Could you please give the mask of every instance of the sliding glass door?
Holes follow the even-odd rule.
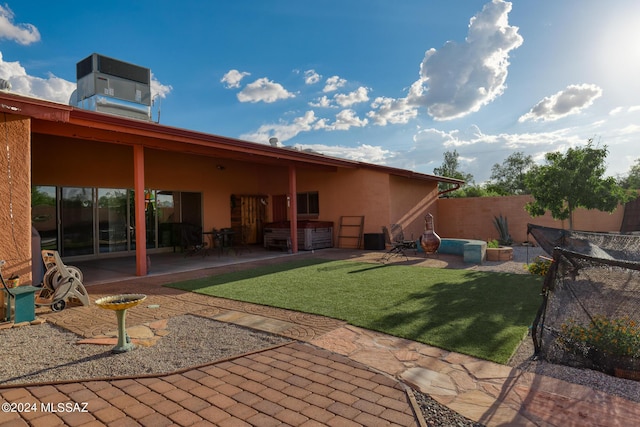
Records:
[[[118,252],[128,250],[129,244],[129,227],[127,222],[128,214],[127,189],[101,189],[97,189],[98,199],[98,207],[97,211],[98,221],[98,247],[100,253]]]
[[[32,225],[39,233],[41,240],[41,248],[47,250],[58,250],[58,203],[57,188],[54,186],[34,186],[31,191],[32,205]]]
[[[32,189],[32,223],[40,235],[42,249],[57,250],[63,256],[93,256],[112,253],[125,253],[135,250],[135,229],[134,190],[110,188],[35,186]],[[145,220],[147,248],[153,249],[179,246],[179,236],[174,236],[174,224],[185,222],[195,225],[202,225],[202,212],[201,193],[188,193],[173,191],[145,190]]]
[[[62,251],[66,256],[89,255],[94,253],[94,189],[87,187],[63,187],[61,197],[61,233]]]
[[[179,243],[177,234],[177,230],[174,224],[181,222],[180,215],[180,192],[158,191],[156,195],[157,201],[158,242],[158,247],[168,247],[177,246]]]

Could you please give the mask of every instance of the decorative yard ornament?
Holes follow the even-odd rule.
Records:
[[[436,253],[440,245],[441,240],[434,230],[433,222],[433,218],[432,214],[428,213],[425,217],[425,230],[420,239],[420,245],[426,254],[431,254]]]

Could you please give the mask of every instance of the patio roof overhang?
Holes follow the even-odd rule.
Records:
[[[0,93],[0,111],[32,118],[31,129],[34,134],[52,135],[85,140],[145,147],[157,149],[251,162],[311,169],[337,170],[339,168],[363,168],[376,170],[405,178],[442,182],[462,185],[464,181],[451,178],[415,172],[409,170],[333,157],[286,147],[273,147],[269,145],[184,129],[97,112],[89,111],[58,103],[9,93]]]

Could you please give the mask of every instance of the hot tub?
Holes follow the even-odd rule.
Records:
[[[318,221],[302,220],[297,222],[298,230],[297,228],[298,247],[302,250],[312,250],[333,247],[333,222],[327,221]],[[291,249],[290,234],[290,221],[283,221],[281,222],[268,223],[264,225],[264,247],[286,250]]]

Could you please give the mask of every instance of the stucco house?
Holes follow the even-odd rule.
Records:
[[[298,229],[300,220],[330,222],[333,226],[333,246],[356,247],[339,226],[344,217],[364,217],[362,233],[380,233],[382,226],[400,222],[408,234],[420,235],[427,211],[437,217],[438,181],[461,185],[461,181],[412,171],[331,157],[315,153],[251,142],[162,125],[155,122],[94,111],[0,91],[1,152],[0,157],[0,259],[6,259],[5,274],[19,274],[24,283],[30,283],[32,259],[40,248],[31,248],[34,228],[43,247],[58,250],[64,259],[83,259],[136,254],[136,275],[147,275],[146,255],[155,251],[169,250],[175,244],[169,224],[196,224],[204,230],[240,227],[247,231],[248,243],[262,243],[265,223],[282,222],[289,228],[291,251],[300,250]]]

